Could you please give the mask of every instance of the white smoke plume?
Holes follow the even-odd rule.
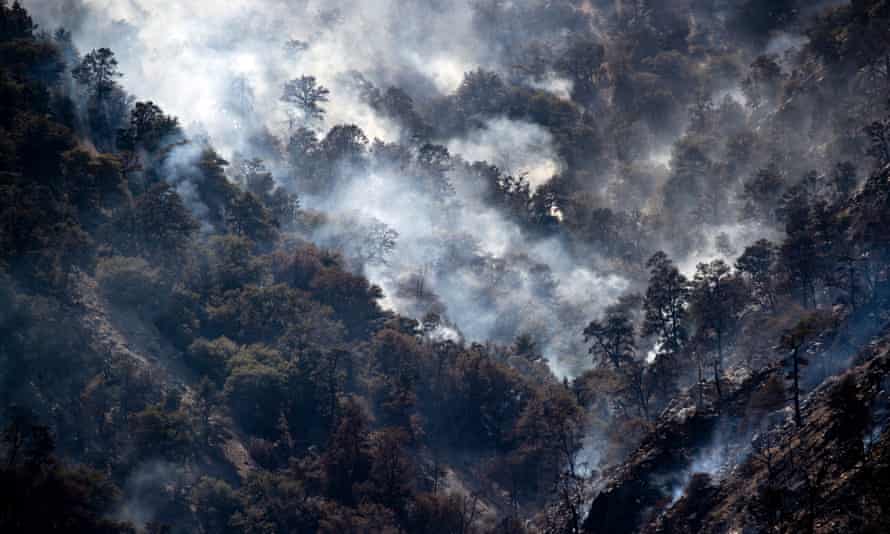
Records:
[[[509,49],[497,23],[479,31],[474,2],[467,0],[362,2],[355,0],[313,1],[260,0],[211,3],[195,0],[27,0],[25,5],[46,30],[65,25],[81,52],[105,46],[117,53],[124,89],[178,117],[191,134],[206,134],[223,157],[250,156],[249,136],[265,131],[285,140],[289,123],[280,99],[284,81],[308,74],[331,91],[323,123],[312,125],[322,134],[336,124],[357,124],[370,140],[399,141],[400,127],[374,111],[349,81],[356,72],[378,87],[397,86],[419,99],[443,98],[456,90],[467,72],[483,67],[510,76]],[[327,213],[333,222],[312,236],[323,245],[343,244],[340,233],[381,223],[399,235],[386,262],[359,262],[371,280],[385,289],[385,304],[417,318],[430,311],[442,313],[468,340],[509,343],[519,333],[535,334],[557,375],[573,375],[583,370],[584,350],[580,336],[583,324],[630,285],[620,276],[597,271],[595,258],[573,259],[557,240],[536,241],[478,197],[479,185],[451,173],[456,195],[446,210],[434,198],[412,186],[408,177],[392,169],[376,169],[353,176],[330,196],[302,199],[302,207]],[[525,176],[533,191],[563,169],[549,132],[537,124],[496,117],[460,139],[443,140],[453,155],[470,162],[484,160],[515,176]],[[568,98],[571,83],[551,75],[534,83],[560,98]],[[522,20],[521,10],[537,8],[535,1],[512,3],[506,13]],[[176,183],[177,190],[201,213],[188,183]],[[421,278],[424,298],[407,290]],[[498,23],[510,29],[510,20]]]

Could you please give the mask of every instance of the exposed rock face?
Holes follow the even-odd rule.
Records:
[[[637,450],[613,475],[605,490],[595,498],[584,526],[585,532],[600,533],[633,532],[672,502],[673,492],[684,483],[684,474],[691,469],[700,450],[708,446],[717,429],[727,421],[738,421],[743,418],[752,392],[763,386],[777,370],[769,368],[752,375],[731,389],[717,407],[711,405],[701,409],[694,406],[691,395],[677,400],[663,413],[653,433],[648,436]]]
[[[800,429],[789,421],[757,436],[735,467],[714,477],[704,474],[690,474],[682,496],[671,499],[664,481],[689,468],[694,448],[704,444],[720,416],[713,412],[696,414],[684,420],[675,420],[667,412],[657,430],[617,472],[605,491],[594,500],[584,531],[590,533],[642,532],[646,533],[863,532],[890,532],[890,414],[890,336],[862,352],[857,359],[858,366],[828,381],[811,393],[804,405],[804,419]],[[722,407],[722,417],[731,416],[775,369],[756,374],[738,388]]]

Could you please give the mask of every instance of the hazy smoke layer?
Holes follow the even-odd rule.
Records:
[[[153,100],[167,112],[179,117],[191,135],[207,135],[224,157],[252,156],[248,138],[263,130],[286,140],[290,120],[279,100],[284,81],[304,75],[314,76],[332,92],[323,123],[313,125],[320,135],[336,124],[357,124],[370,140],[399,141],[403,133],[392,121],[374,112],[355,86],[355,72],[377,87],[397,86],[418,99],[434,99],[454,92],[467,72],[483,67],[509,75],[509,42],[503,31],[509,20],[479,31],[478,14],[469,0],[430,2],[387,0],[377,2],[260,0],[211,3],[195,0],[29,0],[25,4],[47,30],[61,25],[72,31],[80,51],[109,46],[118,55],[125,89],[139,98]],[[477,185],[454,171],[448,175],[456,191],[446,210],[427,192],[418,190],[398,169],[361,170],[330,195],[302,198],[303,208],[325,211],[332,221],[312,237],[323,245],[336,246],[363,260],[357,265],[384,288],[389,306],[419,318],[430,311],[439,313],[469,339],[508,343],[521,332],[534,333],[558,374],[575,373],[584,353],[579,334],[584,322],[629,286],[620,276],[597,273],[595,257],[574,261],[557,240],[530,241],[515,224],[481,201]],[[484,160],[513,175],[525,177],[534,190],[563,168],[548,131],[534,124],[496,117],[460,138],[442,140],[452,153],[468,162]],[[375,227],[398,232],[395,248],[383,262],[368,261],[354,232],[373,232]],[[550,73],[532,85],[566,99],[572,84]],[[191,185],[176,179],[175,165],[170,176],[188,202]],[[517,20],[536,3],[511,7]],[[540,39],[561,40],[542,29]],[[199,216],[204,206],[194,205]]]
[[[541,1],[407,0],[358,1],[260,0],[207,3],[199,0],[29,0],[24,3],[45,28],[67,27],[81,51],[110,46],[120,62],[124,87],[137,98],[155,101],[168,113],[178,116],[191,136],[205,136],[231,162],[262,156],[280,184],[302,192],[301,207],[328,215],[310,237],[322,245],[339,249],[385,291],[388,306],[419,319],[433,311],[468,339],[509,343],[520,333],[533,333],[558,374],[574,374],[587,365],[580,333],[585,323],[632,285],[631,279],[602,260],[596,245],[579,247],[561,238],[532,237],[486,198],[485,185],[467,172],[467,163],[483,160],[509,175],[525,178],[532,192],[558,175],[574,173],[576,193],[595,199],[585,204],[646,217],[670,201],[683,206],[678,213],[702,211],[693,217],[696,228],[657,229],[662,234],[640,236],[647,250],[665,249],[688,276],[699,261],[722,257],[732,260],[755,239],[777,234],[758,222],[739,223],[741,181],[766,161],[740,163],[733,180],[715,187],[705,206],[696,206],[704,193],[680,186],[666,192],[669,182],[680,183],[697,156],[720,162],[736,145],[709,137],[701,154],[680,144],[688,128],[685,104],[665,109],[660,131],[651,116],[622,130],[628,139],[605,139],[594,151],[630,155],[638,166],[582,161],[583,173],[571,168],[549,128],[524,120],[493,115],[473,117],[460,127],[440,129],[447,137],[432,140],[448,148],[454,163],[444,173],[454,192],[446,198],[423,187],[405,166],[373,164],[343,167],[337,185],[323,194],[307,194],[291,176],[282,150],[296,123],[280,100],[285,81],[310,75],[331,91],[323,118],[305,123],[321,138],[335,125],[356,124],[373,145],[376,140],[408,146],[416,132],[379,108],[369,96],[396,86],[430,117],[459,90],[466,74],[480,68],[499,73],[503,80],[546,92],[557,102],[572,99],[578,86],[552,71],[557,55],[571,53],[578,35],[605,40],[598,26],[616,11],[630,9],[629,4],[605,2],[553,3]],[[737,73],[723,63],[704,79],[728,140],[744,115],[740,79],[746,60],[738,59]],[[588,93],[579,109],[585,109],[592,139],[610,123],[596,112],[623,100],[618,68],[587,75],[610,79],[613,87]],[[193,184],[177,177],[198,151],[179,149],[167,175],[199,217],[206,208],[195,198]],[[778,30],[756,47],[778,57],[805,41],[799,36]],[[678,71],[664,76],[678,84],[691,85]],[[702,12],[691,25],[704,31],[708,18]],[[589,215],[585,207],[572,215],[575,224]],[[270,135],[280,143],[256,144]],[[706,214],[710,205],[721,206],[720,213]],[[592,223],[585,233],[599,232],[599,223]],[[648,83],[646,77],[631,81],[638,86]],[[379,249],[388,239],[394,246]]]

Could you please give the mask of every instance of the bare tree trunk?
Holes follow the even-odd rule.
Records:
[[[703,362],[700,356],[698,359],[698,395],[699,407],[703,407],[703,394],[704,382],[703,373],[704,375],[703,366]]]
[[[793,374],[793,393],[794,399],[795,421],[797,427],[802,427],[802,422],[800,404],[799,370],[799,360],[798,355],[799,347],[795,347],[792,354]]]
[[[722,331],[717,331],[717,338],[718,352],[717,357],[714,363],[714,376],[715,386],[718,398],[718,400],[722,400],[722,391],[720,383],[721,368],[723,359]]]

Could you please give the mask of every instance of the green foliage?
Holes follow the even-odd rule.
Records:
[[[260,435],[275,435],[278,415],[282,410],[288,397],[286,376],[281,369],[283,362],[276,352],[260,347],[250,347],[236,354],[230,361],[231,371],[226,379],[223,393],[233,415],[242,427],[248,431]]]
[[[373,337],[371,353],[374,382],[372,386],[381,407],[389,422],[407,427],[410,421],[410,415],[416,401],[416,384],[419,378],[420,350],[414,338],[390,329],[383,329]]]
[[[676,353],[681,350],[688,336],[688,331],[685,323],[688,286],[686,278],[681,274],[664,252],[657,252],[647,263],[651,275],[644,302],[645,318],[643,329],[643,335],[657,335],[663,352]]]
[[[532,496],[552,485],[564,468],[573,474],[580,466],[576,466],[576,453],[581,447],[584,434],[583,413],[575,398],[564,387],[552,385],[539,392],[534,402],[529,402],[516,422],[513,432],[517,445],[511,455],[512,470],[511,477],[514,489]]]
[[[382,290],[377,286],[371,284],[366,278],[351,274],[341,269],[325,268],[317,273],[310,284],[310,288],[318,300],[334,309],[337,318],[343,323],[347,330],[348,335],[352,338],[366,335],[374,330],[376,321],[382,319],[384,315],[377,302],[382,296]]]
[[[209,290],[221,293],[258,281],[262,269],[253,253],[253,244],[248,238],[230,235],[212,237],[199,260],[205,263],[194,274],[194,281],[198,288],[205,291]]]
[[[149,406],[143,410],[133,414],[129,418],[130,429],[139,457],[143,459],[165,458],[171,460],[180,460],[191,454],[191,449],[194,438],[190,423],[185,413],[181,411],[167,411],[163,406]]]
[[[89,89],[94,97],[100,100],[106,98],[117,85],[115,78],[119,78],[123,74],[117,69],[118,63],[113,52],[107,48],[96,49],[85,55],[80,64],[71,71],[75,80]]]
[[[239,350],[238,346],[226,337],[221,337],[211,341],[200,338],[191,343],[186,354],[186,361],[192,369],[201,374],[209,377],[220,385],[225,377],[226,377],[229,361]]]
[[[160,108],[152,102],[137,102],[130,113],[129,125],[124,129],[118,130],[118,138],[117,145],[119,149],[132,151],[138,148],[151,152],[158,150],[164,142],[171,142],[172,138],[181,134],[178,119],[164,114]]]
[[[495,448],[506,448],[510,442],[511,432],[525,405],[528,386],[514,370],[496,361],[479,346],[475,345],[460,352],[446,372],[445,393],[439,417],[443,417],[450,429],[447,438],[466,447]]]

